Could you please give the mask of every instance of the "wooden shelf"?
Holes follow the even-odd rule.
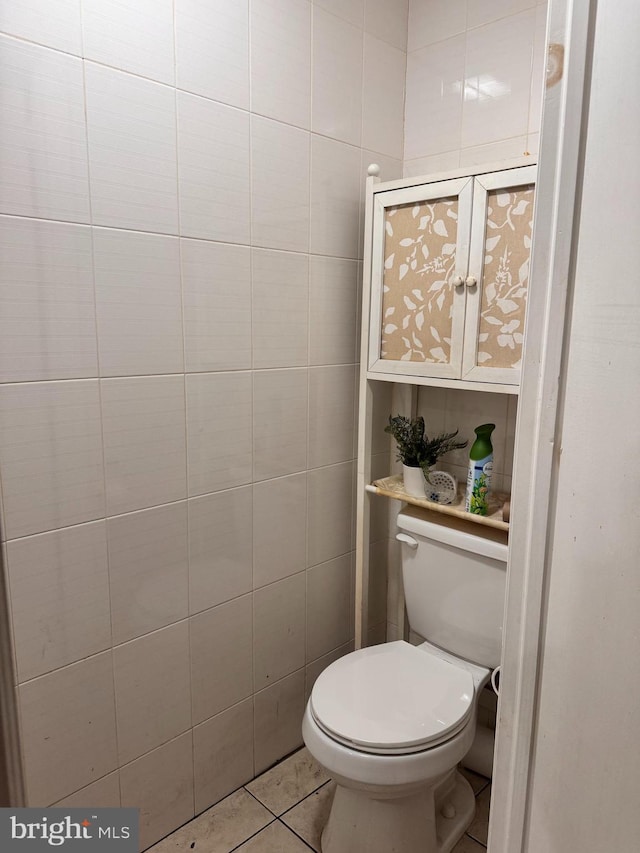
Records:
[[[401,475],[394,475],[386,478],[375,480],[373,485],[367,486],[368,491],[427,509],[434,512],[456,517],[482,525],[505,531],[509,531],[509,523],[504,521],[502,517],[502,509],[504,502],[510,498],[507,494],[491,492],[489,500],[489,514],[485,516],[477,515],[464,511],[466,484],[458,484],[458,495],[455,502],[449,505],[441,504],[408,495],[404,490],[403,479]]]

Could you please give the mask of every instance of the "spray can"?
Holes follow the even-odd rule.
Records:
[[[493,449],[491,441],[491,434],[495,428],[495,424],[484,424],[475,428],[476,438],[470,450],[465,508],[467,512],[480,515],[488,515],[488,497],[491,480],[493,464]]]

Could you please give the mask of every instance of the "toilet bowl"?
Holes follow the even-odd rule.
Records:
[[[477,692],[489,678],[489,670],[458,659],[427,643],[418,647],[399,641],[360,650],[344,657],[322,673],[315,684],[303,719],[303,736],[308,749],[338,784],[330,816],[322,837],[322,853],[449,853],[474,817],[474,797],[470,785],[454,768],[470,748],[475,734]]]
[[[332,663],[316,680],[303,718],[303,737],[308,749],[336,782],[335,796],[321,842],[322,853],[449,853],[474,818],[475,802],[471,787],[456,768],[471,746],[475,735],[478,696],[500,658],[507,544],[498,534],[480,538],[462,522],[433,523],[417,510],[407,509],[397,517],[402,551],[402,567],[409,624],[427,641],[418,646],[397,641],[355,651]]]

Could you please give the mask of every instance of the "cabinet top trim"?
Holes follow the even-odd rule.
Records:
[[[373,194],[448,180],[468,177],[473,178],[487,173],[502,172],[513,169],[537,165],[537,157],[532,156],[513,159],[488,164],[472,166],[414,177],[398,179],[391,181],[372,183]]]

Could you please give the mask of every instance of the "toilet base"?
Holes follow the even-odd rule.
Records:
[[[322,853],[449,853],[472,821],[475,811],[475,801],[471,785],[454,769],[436,784],[421,786],[402,796],[395,796],[389,791],[382,789],[378,792],[351,787],[345,787],[338,782],[328,822],[322,835],[321,847]]]

